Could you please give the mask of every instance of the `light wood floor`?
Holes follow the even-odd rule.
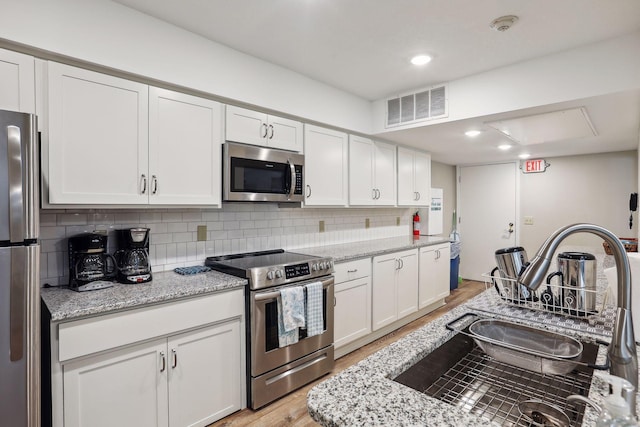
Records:
[[[336,374],[430,322],[485,290],[484,282],[463,281],[463,283],[446,298],[446,305],[375,341],[337,360],[333,372],[303,387],[257,411],[246,409],[238,412],[210,425],[209,427],[228,427],[251,426],[280,427],[289,426],[302,427],[319,425],[309,417],[306,406],[306,395],[311,388],[318,383]]]

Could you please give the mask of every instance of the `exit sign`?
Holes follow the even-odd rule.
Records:
[[[544,172],[549,165],[544,159],[531,159],[524,161],[521,168],[523,173],[539,173]]]

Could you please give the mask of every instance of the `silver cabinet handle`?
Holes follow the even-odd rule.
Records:
[[[165,354],[162,350],[160,353],[161,361],[161,367],[160,372],[164,372],[166,368],[166,359]]]
[[[145,194],[147,189],[147,179],[145,174],[142,174],[141,177],[141,186],[142,186],[141,190],[141,194]]]
[[[307,184],[306,186],[308,191],[306,197],[309,198],[311,197],[311,193],[312,194],[310,185]]]
[[[353,269],[355,270],[347,270],[347,273],[354,273],[358,271],[358,269]]]
[[[421,196],[419,192],[416,192],[417,195],[417,199],[415,200],[420,200]]]
[[[22,178],[23,174],[22,145],[21,128],[11,125],[6,127],[7,133],[7,157],[9,193],[8,194],[10,237],[10,242],[19,242],[24,239],[23,234],[24,227]]]
[[[158,188],[158,180],[156,175],[152,175],[152,182],[153,188],[152,193],[154,196],[157,192]]]
[[[372,199],[375,200],[376,198],[376,189],[372,189]]]
[[[404,267],[404,261],[401,259],[399,259],[400,263],[401,264],[400,269],[403,269]]]
[[[271,125],[268,126],[271,131],[271,133],[269,137],[269,139],[273,139],[274,135],[274,129],[273,125],[269,124]]]
[[[334,297],[334,308],[337,304],[337,300],[335,296]]]
[[[261,125],[264,129],[264,134],[260,137],[265,138],[266,138],[268,133],[268,127],[266,123],[262,123],[262,125]]]
[[[177,366],[178,361],[177,360],[177,351],[174,349],[172,349],[172,357],[173,361],[172,365],[172,369],[175,369]]]
[[[381,195],[381,193],[379,189],[375,190],[377,191],[377,199],[380,199]]]

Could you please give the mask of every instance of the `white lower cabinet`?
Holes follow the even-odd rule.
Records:
[[[420,249],[419,288],[419,308],[421,309],[427,306],[445,298],[450,295],[450,288],[449,284],[450,278],[450,243],[424,247]]]
[[[335,264],[335,289],[334,328],[334,347],[338,349],[351,342],[367,335],[371,332],[371,258],[337,264]]]
[[[418,310],[418,249],[414,249],[373,257],[373,263],[372,327],[374,331],[381,328]]]
[[[140,309],[52,326],[52,375],[53,425],[69,427],[90,426],[94,427],[185,426],[206,426],[245,406],[243,291],[238,290],[185,301],[158,305],[148,309]],[[106,347],[110,348],[103,351],[93,351]],[[207,323],[198,328],[193,325]]]

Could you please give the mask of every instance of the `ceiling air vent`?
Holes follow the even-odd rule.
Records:
[[[440,85],[429,89],[393,98],[387,99],[387,114],[386,127],[390,127],[437,118],[446,117],[448,113],[447,85]]]

